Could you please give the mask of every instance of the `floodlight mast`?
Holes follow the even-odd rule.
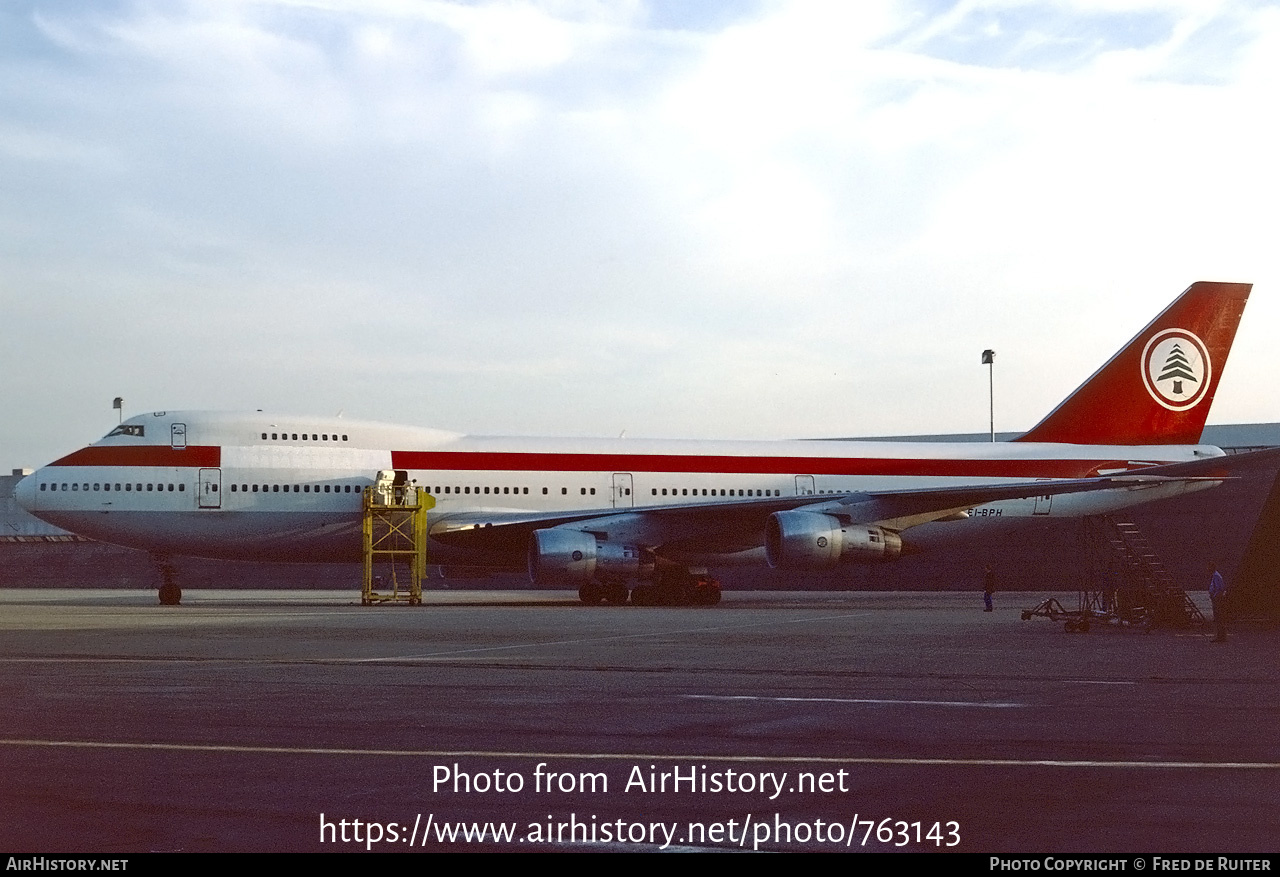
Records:
[[[995,351],[991,349],[987,349],[982,352],[982,356],[981,363],[989,366],[989,399],[990,421],[990,442],[995,443],[994,418],[994,401],[993,378]]]

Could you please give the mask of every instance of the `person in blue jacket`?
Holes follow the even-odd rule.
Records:
[[[1228,593],[1224,578],[1217,569],[1216,564],[1210,563],[1210,569],[1211,573],[1208,591],[1212,605],[1215,630],[1214,642],[1225,642],[1227,638],[1228,604]]]

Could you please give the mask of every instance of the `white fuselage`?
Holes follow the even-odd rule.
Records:
[[[1214,447],[816,441],[767,442],[475,437],[434,430],[335,419],[199,412],[158,412],[131,418],[110,435],[43,468],[20,483],[15,496],[26,509],[57,526],[96,539],[164,553],[290,561],[357,560],[360,556],[361,491],[372,484],[378,470],[400,469],[435,498],[430,532],[437,536],[461,520],[591,511],[606,515],[625,510],[742,501],[752,498],[840,494],[1107,475],[1223,454]],[[1073,516],[1102,513],[1202,486],[1177,482],[999,502],[971,510],[970,516]],[[433,541],[433,562],[515,565],[520,557],[474,557]]]

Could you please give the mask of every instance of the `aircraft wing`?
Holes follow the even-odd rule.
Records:
[[[1178,473],[1164,474],[1169,466],[1156,466],[1138,473],[1089,478],[1028,481],[996,484],[761,498],[612,510],[601,509],[559,514],[493,510],[443,516],[429,527],[432,539],[462,549],[518,556],[526,552],[530,535],[535,529],[564,528],[592,533],[605,540],[633,543],[681,551],[732,553],[762,547],[766,521],[776,512],[802,509],[830,515],[848,523],[874,525],[897,531],[955,516],[974,506],[1010,499],[1104,490],[1137,490],[1173,482],[1218,481],[1228,478],[1220,458],[1178,465]],[[1200,466],[1218,461],[1219,467]]]
[[[1280,465],[1280,447],[1253,451],[1229,454],[1182,463],[1166,464],[1143,470],[1143,474],[1151,473],[1169,477],[1180,477],[1220,479],[1238,477],[1238,473],[1270,469],[1274,472]]]

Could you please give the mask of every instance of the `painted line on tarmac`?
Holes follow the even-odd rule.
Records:
[[[1134,686],[1138,684],[1136,681],[1117,681],[1095,680],[1069,679],[1060,681],[1064,684],[1101,685]]]
[[[723,701],[750,701],[796,703],[829,703],[879,705],[909,705],[955,707],[994,708],[1018,708],[1028,706],[1022,703],[1001,702],[945,701],[897,699],[810,697],[765,696],[692,694],[681,696],[688,699]]]
[[[450,649],[443,652],[429,652],[369,658],[180,658],[153,656],[51,657],[18,657],[0,658],[0,663],[139,663],[177,661],[197,663],[309,663],[342,664],[391,663],[401,661],[427,661],[431,658],[440,658],[488,652],[508,652],[513,649],[527,649],[544,647],[548,645],[582,645],[592,643],[615,643],[622,640],[641,639],[678,634],[707,634],[727,630],[744,630],[750,627],[772,627],[780,625],[799,625],[814,621],[837,621],[843,618],[863,618],[875,614],[871,612],[850,612],[839,615],[826,615],[809,618],[789,618],[785,620],[757,621],[752,624],[732,625],[721,625],[714,627],[687,627],[687,629],[646,631],[641,634],[618,634],[610,636],[585,636],[579,639],[548,640],[543,643],[512,643],[465,649]]]
[[[866,617],[874,613],[861,612],[797,619],[775,620],[753,623],[652,631],[641,633],[510,644],[498,646],[470,648],[407,655],[344,659],[336,659],[333,663],[371,663],[426,659],[447,656],[561,645],[575,645],[667,636],[675,634],[707,633],[773,626]]]
[[[785,764],[843,764],[893,766],[1038,767],[1102,769],[1165,769],[1280,770],[1280,762],[1124,761],[1039,759],[917,758],[812,756],[773,756],[704,754],[541,752],[490,750],[410,750],[300,747],[255,745],[19,739],[0,739],[0,746],[77,749],[172,751],[239,754],[454,758],[460,757],[541,760],[686,762]]]

